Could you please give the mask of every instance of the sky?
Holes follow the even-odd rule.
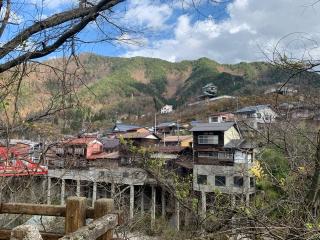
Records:
[[[316,3],[316,0],[245,0],[223,1],[219,4],[208,1],[195,0],[196,8],[191,4],[191,0],[176,1],[172,0],[163,1],[157,0],[129,0],[115,8],[113,13],[108,15],[111,20],[128,30],[125,34],[119,35],[119,32],[102,22],[97,25],[91,24],[78,36],[81,40],[91,41],[104,38],[105,33],[114,38],[112,41],[88,44],[79,44],[77,52],[92,52],[107,56],[115,56],[128,57],[141,56],[159,58],[174,62],[185,60],[191,60],[206,57],[222,63],[237,63],[243,61],[262,61],[272,58],[272,54],[275,48],[288,56],[300,59],[319,59],[320,27],[320,3]],[[43,4],[44,8],[38,11],[38,18],[44,18],[62,10],[67,9],[76,4],[78,0],[24,0],[24,4],[16,8],[16,21],[27,22],[30,14],[36,5]]]

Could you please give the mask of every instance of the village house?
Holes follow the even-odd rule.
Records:
[[[294,86],[290,86],[288,85],[284,86],[281,84],[277,84],[277,85],[270,88],[266,90],[264,94],[278,94],[282,95],[293,96],[297,94],[298,92],[298,91]]]
[[[157,133],[162,134],[169,134],[173,135],[177,133],[177,132],[182,130],[183,128],[179,123],[175,122],[163,122],[165,123],[161,123],[156,126]]]
[[[88,161],[98,159],[104,158],[105,154],[106,154],[103,150],[103,144],[94,137],[78,137],[76,138],[67,139],[54,146],[51,150],[51,154],[48,154],[47,160],[49,167],[72,168],[88,168],[89,166]]]
[[[175,146],[188,147],[192,147],[193,138],[192,135],[167,135],[166,137],[165,135],[161,141],[162,145],[167,146]]]
[[[149,131],[149,130],[143,127],[134,125],[127,124],[121,123],[116,123],[114,127],[112,128],[111,132],[114,133],[118,133],[135,132],[145,132]]]
[[[117,136],[120,140],[121,138],[127,141],[131,141],[133,144],[134,145],[140,147],[151,147],[160,143],[161,138],[157,136],[157,135],[153,133],[148,131],[149,132],[129,132],[122,134],[120,134]]]
[[[236,120],[243,123],[249,127],[249,128],[256,129],[256,130],[261,128],[262,126],[270,124],[275,122],[278,115],[271,107],[270,105],[257,105],[255,106],[250,106],[242,108],[235,112]]]
[[[232,204],[237,199],[245,199],[248,204],[250,196],[255,192],[255,187],[254,178],[250,172],[250,168],[253,162],[254,156],[253,147],[244,140],[241,136],[238,128],[235,122],[223,122],[221,123],[211,123],[199,124],[192,128],[193,136],[193,156],[194,160],[193,173],[193,190],[201,193],[202,204],[202,208],[205,213],[207,206],[207,194],[215,191],[215,189],[231,196]]]
[[[233,113],[227,112],[217,112],[219,113],[215,113],[210,116],[209,117],[209,123],[214,123],[214,122],[218,123],[221,122],[234,121],[235,119],[235,115]]]

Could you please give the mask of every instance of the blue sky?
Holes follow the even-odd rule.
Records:
[[[298,58],[318,58],[319,54],[318,44],[320,28],[320,3],[314,4],[315,0],[236,0],[221,4],[215,4],[209,1],[194,0],[197,5],[196,9],[190,4],[191,0],[176,1],[172,0],[163,1],[157,0],[129,0],[115,8],[113,13],[109,17],[116,23],[123,27],[133,30],[121,35],[104,22],[88,26],[78,37],[86,41],[105,38],[100,28],[116,39],[110,43],[79,44],[77,52],[92,52],[107,56],[120,56],[124,57],[143,56],[160,58],[171,61],[179,61],[207,57],[223,63],[234,63],[242,61],[251,61],[264,60],[268,57],[272,57],[272,52],[276,46],[288,55]],[[36,13],[37,18],[44,18],[62,10],[71,8],[78,0],[24,0],[20,4],[16,4],[15,9],[16,21],[23,25],[34,19]],[[50,57],[60,56],[62,53],[54,53]]]

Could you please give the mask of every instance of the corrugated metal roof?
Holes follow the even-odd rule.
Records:
[[[120,143],[119,139],[115,138],[101,138],[100,141],[102,142],[104,149],[112,149],[117,147],[121,144]]]
[[[157,125],[157,128],[168,127],[175,127],[179,126],[180,128],[180,124],[177,124],[177,122],[163,122],[165,123],[161,123]]]
[[[128,132],[130,133],[119,134],[119,136],[123,137],[125,139],[142,139],[147,138],[151,136],[156,138],[159,139],[161,139],[158,136],[153,133],[149,132]]]
[[[142,128],[142,127],[134,125],[125,124],[121,123],[117,123],[113,128],[112,131],[115,132],[125,132],[136,129]]]
[[[237,113],[244,113],[255,112],[266,108],[270,108],[270,105],[258,105],[254,106],[251,106],[245,107],[235,112]]]
[[[199,131],[225,131],[229,129],[230,128],[236,124],[233,122],[222,122],[220,123],[200,123],[193,127],[190,131],[196,132]]]

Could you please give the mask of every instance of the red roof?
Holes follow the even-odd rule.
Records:
[[[5,161],[4,163],[0,165],[0,176],[3,177],[16,176],[39,175],[46,175],[48,172],[47,168],[37,163],[33,163],[29,157],[28,151],[28,147],[8,147],[10,148],[4,147],[0,147],[0,157]]]

